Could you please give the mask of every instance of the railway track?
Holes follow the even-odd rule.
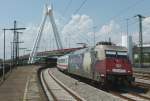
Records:
[[[132,92],[125,90],[120,90],[119,92],[117,91],[110,91],[110,93],[116,96],[118,96],[126,100],[131,101],[150,101],[150,98],[139,94],[139,93]]]
[[[82,98],[77,94],[71,90],[63,84],[55,77],[53,75],[51,71],[47,69],[48,70],[46,70],[41,73],[41,77],[43,86],[45,86],[44,88],[49,100],[52,101],[65,101],[63,100],[67,101],[65,100],[69,101],[67,100],[72,101],[84,101],[84,99]],[[124,99],[128,101],[150,101],[150,98],[148,97],[146,97],[142,95],[139,93],[132,92],[125,90],[121,90],[119,91],[110,91],[109,93],[113,94],[114,95]],[[62,92],[63,92],[63,94],[59,93]],[[52,84],[54,85],[51,85]],[[64,94],[66,95],[63,95]]]
[[[148,72],[137,72],[135,70],[133,75],[135,78],[135,85],[139,85],[138,86],[150,88],[150,73]]]
[[[147,89],[148,90],[150,90],[150,84],[149,84],[142,82],[136,82],[132,85],[136,86]]]
[[[148,72],[149,73],[145,72],[135,72],[133,73],[134,77],[141,79],[148,80],[150,80],[150,73]]]
[[[150,89],[150,79],[148,80],[141,78],[135,78],[135,82],[132,84],[143,88],[145,88]]]
[[[43,87],[49,100],[50,101],[86,101],[82,98],[76,93],[67,87],[58,80],[58,79],[53,76],[50,70],[46,69],[47,70],[42,71],[41,75],[41,79]]]

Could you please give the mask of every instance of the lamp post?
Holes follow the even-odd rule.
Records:
[[[127,30],[126,28],[127,32],[127,36],[129,35],[129,31],[128,33],[129,29],[128,29],[129,25],[128,27],[129,19],[128,17],[126,20],[126,24]]]
[[[26,54],[26,56],[30,56],[30,55],[30,52],[33,50],[28,49],[25,51],[28,52],[29,52],[29,54],[27,53]],[[28,62],[27,63],[28,65]]]
[[[3,78],[2,76],[3,80],[2,78],[3,82],[5,79],[5,30],[7,29],[3,29],[4,33],[4,47],[3,60]]]
[[[97,26],[93,26],[93,35],[94,33],[93,38],[93,40],[94,42],[93,41],[94,47],[96,42],[95,35],[95,30]]]
[[[10,42],[11,46],[11,60],[10,64],[11,62],[10,69],[10,73],[12,71],[13,63],[12,58],[13,60],[13,42]]]
[[[24,58],[25,50],[28,48],[19,48],[19,50],[23,50],[22,58],[19,58],[23,61],[22,62],[24,66]],[[19,63],[20,63],[20,62],[19,61]]]

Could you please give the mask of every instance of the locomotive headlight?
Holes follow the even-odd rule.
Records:
[[[109,72],[111,70],[108,69],[105,71]]]
[[[104,74],[99,75],[103,77],[104,77]]]
[[[128,71],[129,74],[131,71]]]

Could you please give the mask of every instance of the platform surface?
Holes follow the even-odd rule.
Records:
[[[45,100],[42,95],[41,91],[42,91],[39,85],[39,83],[37,77],[37,71],[39,67],[37,66],[23,66],[21,67],[17,67],[17,69],[14,69],[9,75],[5,81],[0,85],[0,101],[43,101]]]

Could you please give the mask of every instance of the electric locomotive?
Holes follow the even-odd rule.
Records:
[[[94,47],[81,49],[64,56],[58,58],[57,64],[58,68],[62,70],[70,73],[79,76],[89,79],[93,80],[91,81],[96,81],[103,85],[111,83],[132,83],[130,82],[134,81],[134,77],[131,75],[133,74],[132,67],[131,63],[128,57],[127,49],[126,48],[121,46],[117,46],[109,42],[100,42]]]

